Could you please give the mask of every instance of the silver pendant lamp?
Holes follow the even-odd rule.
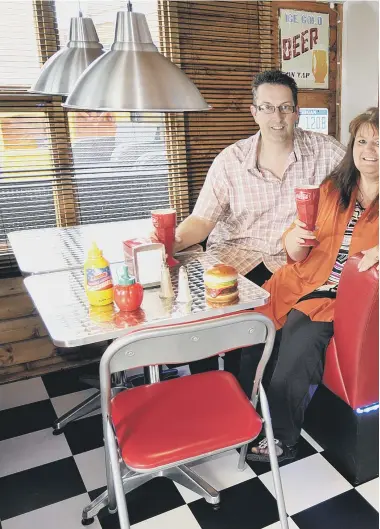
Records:
[[[93,61],[103,55],[104,51],[102,46],[99,42],[98,36],[93,22],[91,18],[83,17],[80,11],[79,16],[71,18],[69,43],[65,47],[50,57],[43,67],[37,80],[32,86],[29,92],[53,95],[61,95],[66,96],[70,93],[79,77]]]
[[[206,102],[194,83],[175,65],[158,52],[157,48],[153,43],[144,13],[132,12],[132,6],[128,1],[128,11],[121,11],[117,13],[114,42],[110,50],[92,64],[81,76],[63,106],[67,108],[88,110],[109,111],[143,111],[158,112],[203,111],[211,108]]]

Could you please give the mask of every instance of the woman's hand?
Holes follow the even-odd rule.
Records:
[[[302,248],[305,247],[305,239],[317,239],[313,232],[308,231],[306,228],[306,224],[300,221],[297,217],[294,222],[295,226],[287,235],[287,241],[296,249],[297,246]]]
[[[299,262],[304,260],[308,255],[310,251],[310,245],[305,244],[305,239],[316,239],[315,235],[311,232],[306,229],[306,225],[301,221],[297,218],[294,222],[295,226],[292,230],[288,232],[285,238],[285,246],[287,253],[291,260],[295,262]]]
[[[378,245],[370,249],[362,251],[363,256],[362,258],[359,262],[358,267],[359,272],[363,272],[369,269],[377,263],[380,263],[379,262],[379,247]],[[379,265],[377,264],[377,270],[379,270]]]

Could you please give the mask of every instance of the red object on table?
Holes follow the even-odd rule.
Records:
[[[295,188],[295,193],[298,217],[301,221],[305,223],[308,231],[314,231],[316,223],[320,195],[320,191],[319,187],[310,185],[311,186],[301,186]],[[314,239],[305,239],[305,243],[304,246],[316,246],[320,243]]]
[[[114,288],[114,300],[117,305],[121,311],[134,311],[138,309],[141,305],[143,298],[143,288],[140,283],[136,283],[130,286],[116,285]]]
[[[173,250],[175,239],[175,232],[177,221],[176,213],[175,209],[160,209],[151,211],[152,222],[156,232],[158,240],[163,244],[164,244],[167,257],[167,263],[169,267],[179,264],[179,262],[173,256]]]
[[[119,328],[133,327],[142,323],[146,322],[146,315],[143,309],[140,308],[133,311],[120,311],[115,315],[113,320],[116,326]]]
[[[129,277],[128,268],[125,264],[122,270],[122,274],[119,275],[119,281],[114,287],[114,301],[121,311],[127,311],[129,312],[134,311],[140,308],[143,298],[143,288],[141,284],[136,282],[134,277],[130,276]]]

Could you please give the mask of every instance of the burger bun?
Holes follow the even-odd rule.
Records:
[[[234,267],[223,264],[217,264],[210,268],[204,272],[205,297],[207,302],[211,305],[227,305],[231,304],[237,300],[239,296],[238,289],[238,273]]]

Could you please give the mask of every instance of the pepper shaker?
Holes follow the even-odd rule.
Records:
[[[170,273],[168,265],[164,262],[163,261],[161,268],[161,284],[160,295],[159,293],[160,298],[172,298],[174,297],[174,293],[171,281]]]

